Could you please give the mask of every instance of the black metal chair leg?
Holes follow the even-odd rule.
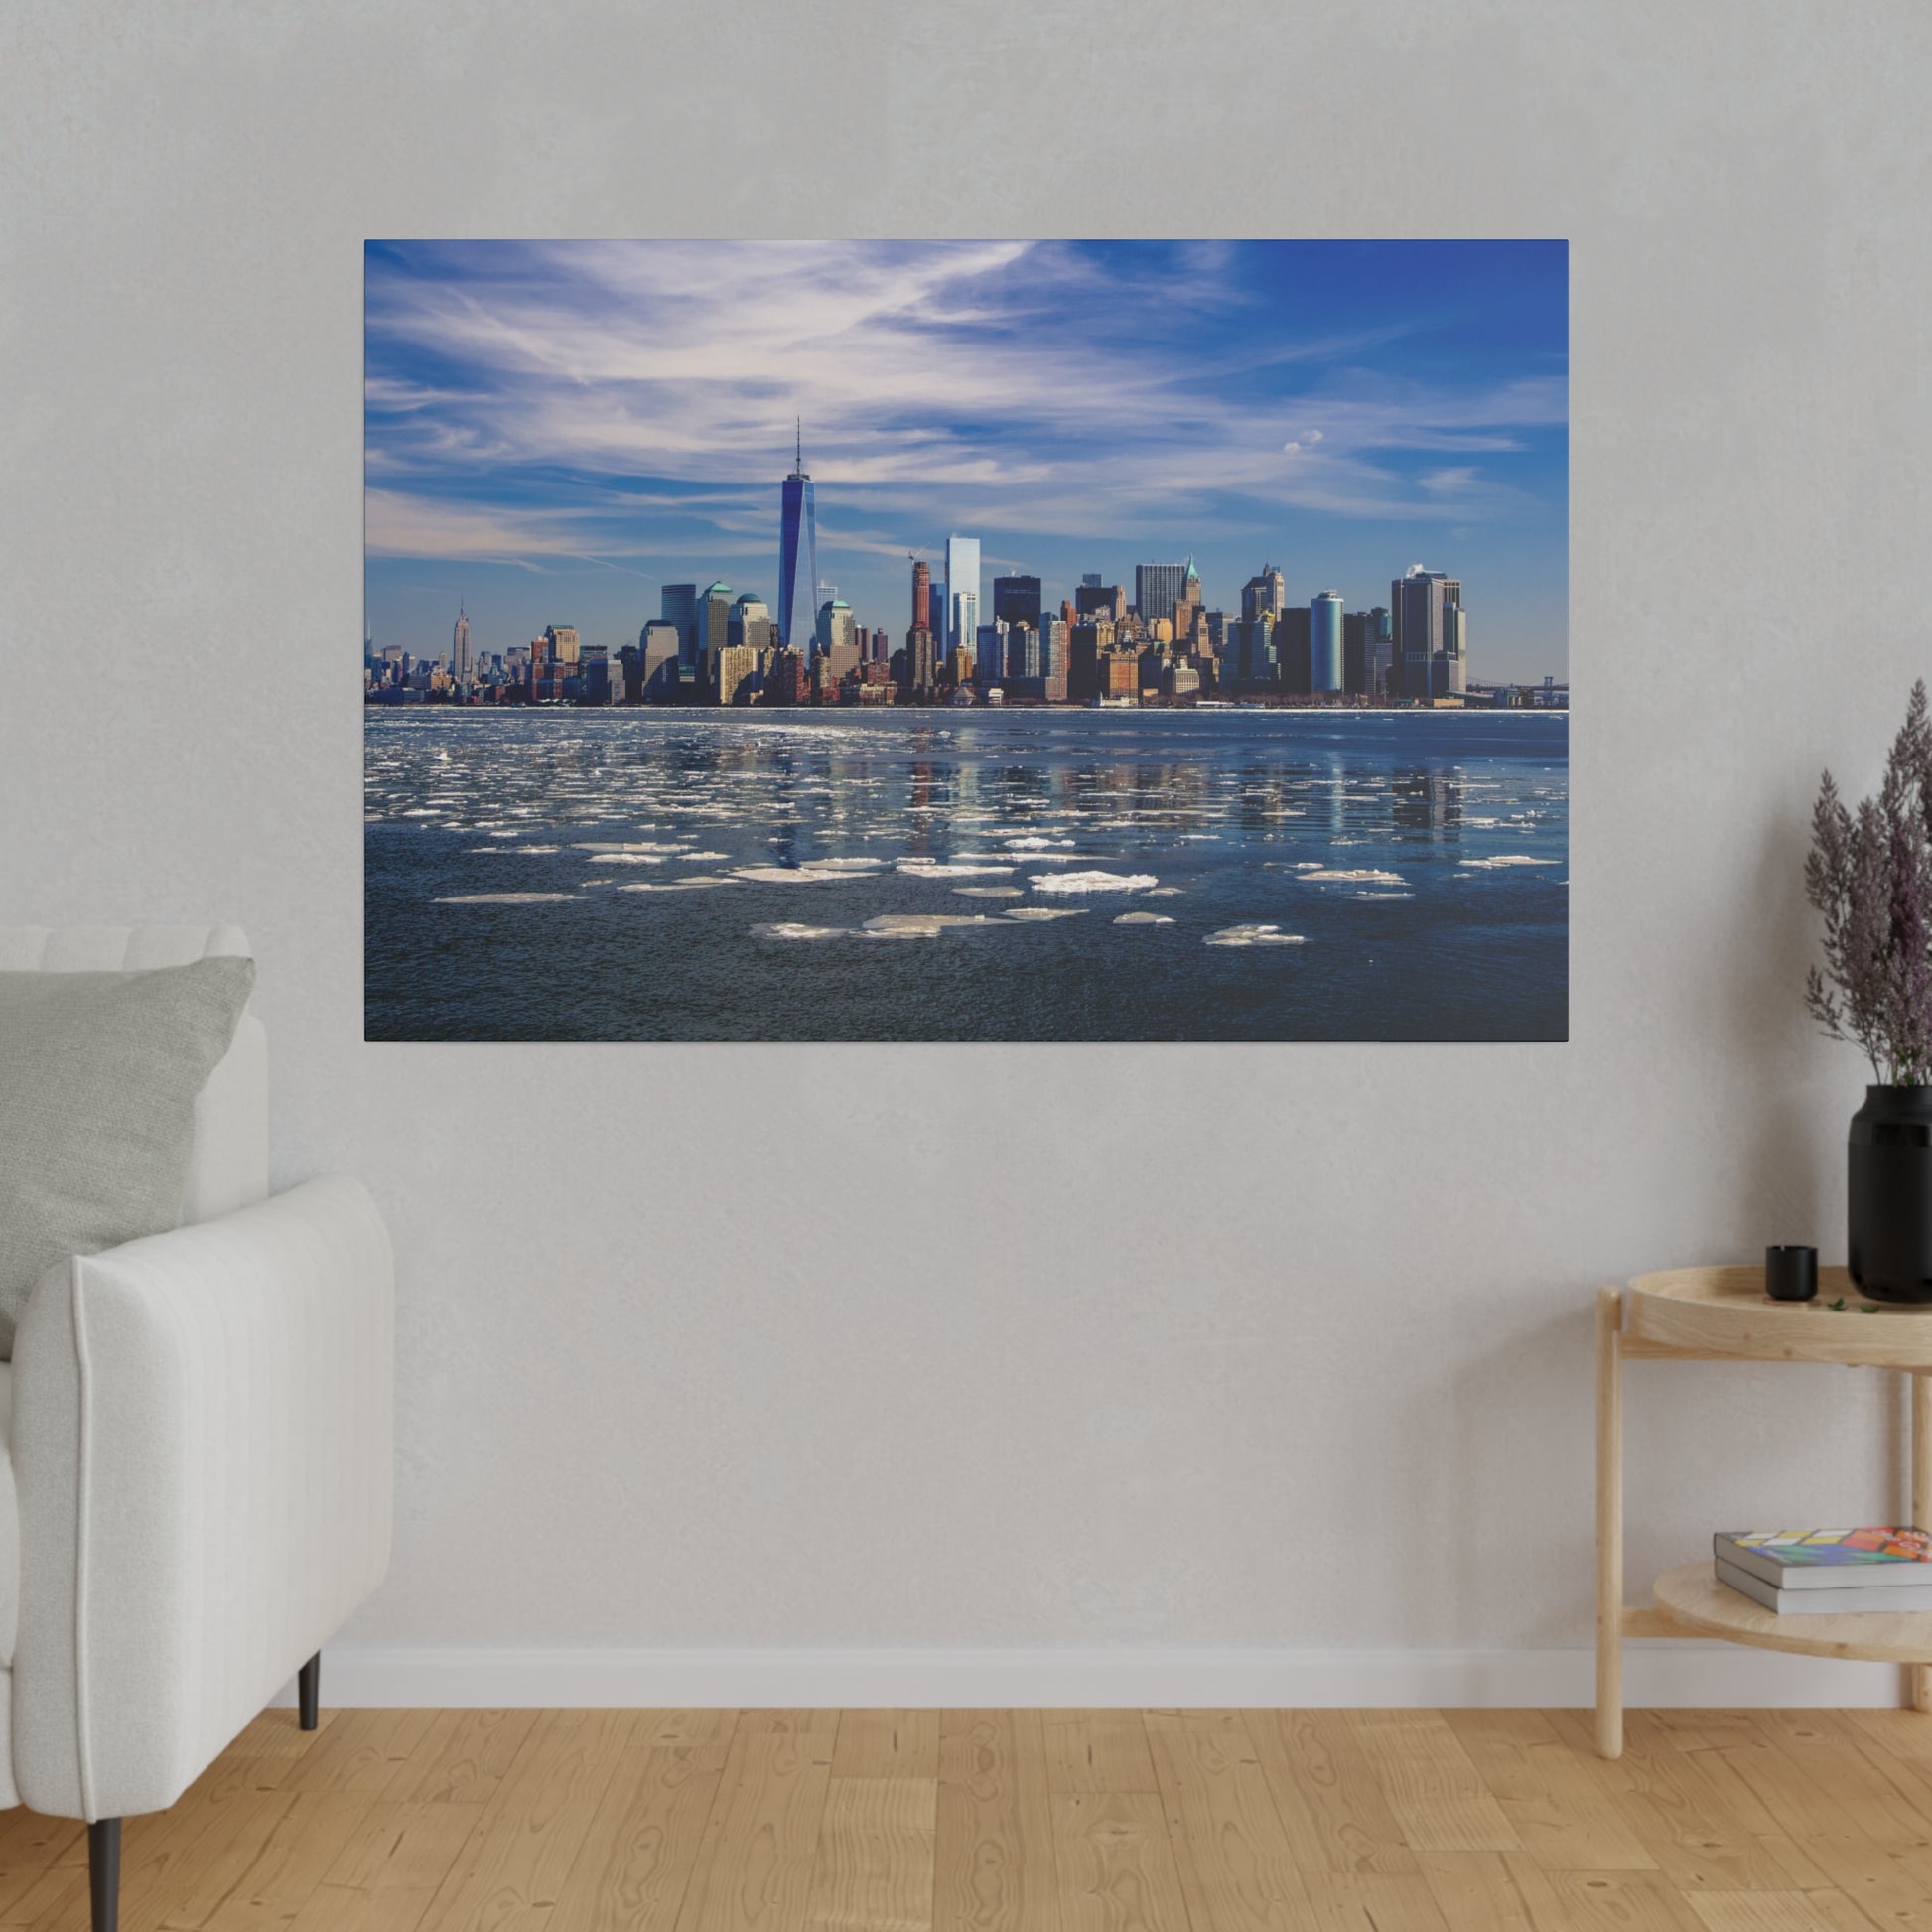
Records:
[[[305,1731],[315,1731],[319,1725],[319,1698],[321,1657],[319,1652],[299,1668],[298,1683],[300,1728]]]
[[[92,1932],[117,1932],[121,1856],[121,1819],[113,1818],[88,1824],[88,1844]]]

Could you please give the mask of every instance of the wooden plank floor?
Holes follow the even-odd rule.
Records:
[[[1932,1932],[1932,1719],[1901,1712],[1631,1712],[1623,1760],[1595,1758],[1587,1713],[1475,1711],[334,1711],[306,1737],[288,1711],[263,1714],[170,1813],[127,1821],[122,1924],[126,1932]],[[0,1929],[87,1926],[84,1830],[17,1811],[0,1815]]]

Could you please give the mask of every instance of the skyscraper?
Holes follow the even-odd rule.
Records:
[[[728,621],[727,647],[746,647],[756,651],[769,648],[772,641],[772,625],[767,606],[755,594],[748,592],[740,595],[732,605]]]
[[[814,487],[802,465],[802,428],[799,424],[794,471],[782,484],[777,642],[782,647],[808,654],[811,649],[816,606],[817,573]]]
[[[1173,622],[1190,564],[1144,564],[1136,567],[1136,607],[1144,620],[1151,623],[1163,620]]]
[[[1465,627],[1460,619],[1460,582],[1416,563],[1403,577],[1392,580],[1392,695],[1425,701],[1437,696],[1459,695],[1464,688],[1465,670],[1463,654]]]
[[[815,642],[822,653],[854,644],[856,640],[855,621],[850,605],[836,597],[827,601],[819,608],[815,627]]]
[[[1011,625],[1025,623],[1037,628],[1041,612],[1041,580],[1035,576],[1014,575],[995,578],[993,588],[993,619]]]
[[[460,601],[460,609],[453,635],[452,674],[459,683],[469,683],[472,675],[470,628],[467,613]]]
[[[1186,563],[1173,614],[1174,637],[1177,645],[1196,647],[1203,600],[1201,582],[1191,556]]]
[[[1285,580],[1283,573],[1271,564],[1265,564],[1262,570],[1244,586],[1242,596],[1242,615],[1245,621],[1251,621],[1260,615],[1279,616],[1286,608]]]
[[[976,592],[962,589],[951,593],[952,635],[954,640],[949,648],[954,651],[965,650],[970,656],[976,652],[979,628],[979,601]]]
[[[715,679],[719,653],[729,644],[733,598],[729,585],[715,581],[706,590],[698,607],[696,632],[698,653],[708,679]]]
[[[1343,623],[1343,601],[1339,591],[1327,590],[1316,594],[1311,601],[1311,658],[1309,690],[1315,695],[1340,694],[1344,688]]]
[[[916,628],[929,628],[931,624],[930,599],[931,579],[930,567],[925,561],[914,559],[912,565],[912,581],[911,627]]]
[[[978,539],[953,535],[948,537],[946,550],[946,648],[976,649],[981,568],[980,544]],[[962,598],[971,598],[971,613],[962,613]]]
[[[698,588],[694,583],[663,584],[660,596],[661,620],[673,625],[678,634],[680,662],[687,666],[695,664],[697,650],[696,623]]]

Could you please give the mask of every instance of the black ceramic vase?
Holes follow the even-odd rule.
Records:
[[[1863,1108],[1852,1118],[1849,1140],[1849,1269],[1855,1283],[1871,1300],[1896,1303],[1932,1303],[1932,1086],[1870,1085]]]

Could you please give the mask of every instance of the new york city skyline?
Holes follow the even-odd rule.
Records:
[[[664,582],[721,580],[779,605],[778,482],[792,466],[795,417],[817,492],[817,571],[867,625],[902,625],[908,553],[942,564],[948,534],[979,536],[986,574],[1038,574],[1055,598],[1092,572],[1131,585],[1137,564],[1194,557],[1210,604],[1238,607],[1241,584],[1268,560],[1288,574],[1291,601],[1335,585],[1350,605],[1384,602],[1391,572],[1418,561],[1455,573],[1480,615],[1480,675],[1499,680],[1566,679],[1566,251],[1562,243],[595,243],[368,244],[367,619],[374,640],[428,655],[448,648],[455,603],[468,607],[478,652],[508,651],[561,621],[614,651],[656,613]]]

